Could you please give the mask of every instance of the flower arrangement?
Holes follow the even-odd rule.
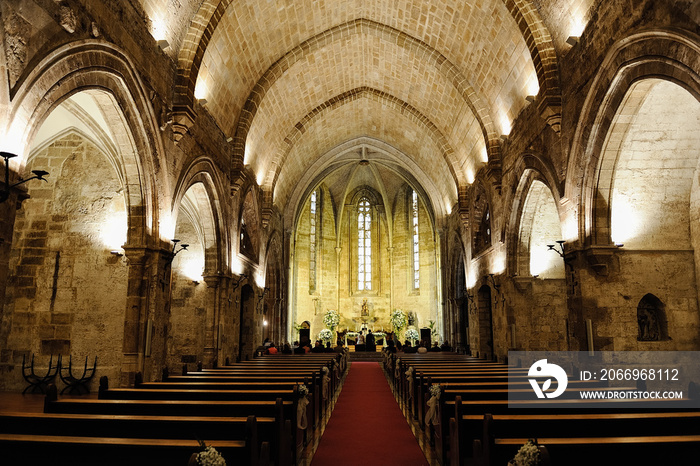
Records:
[[[440,395],[442,390],[441,389],[441,385],[439,384],[432,384],[429,390],[431,396],[435,396],[439,398]]]
[[[319,333],[317,338],[325,343],[331,341],[331,340],[333,336],[333,332],[329,329],[322,329]]]
[[[340,316],[336,310],[328,310],[325,314],[323,318],[324,325],[330,330],[334,330],[338,326],[340,322]]]
[[[519,450],[513,459],[508,464],[508,466],[534,466],[540,463],[540,453],[535,439],[529,439]]]
[[[207,446],[203,441],[199,440],[200,446],[204,449],[196,455],[196,464],[202,466],[226,466],[226,462],[219,452],[212,446]]]
[[[399,309],[395,309],[390,315],[390,321],[393,327],[395,332],[399,332],[406,327],[407,323],[407,317],[405,313]]]
[[[414,344],[416,340],[420,339],[420,335],[417,329],[413,328],[409,328],[408,330],[407,328],[405,335],[406,339],[407,339],[411,340],[412,344]]]

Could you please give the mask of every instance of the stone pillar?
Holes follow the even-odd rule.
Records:
[[[341,259],[340,256],[342,248],[340,247],[335,247],[336,257],[336,275],[337,279],[336,284],[336,308],[339,313],[341,313],[340,304],[341,277],[340,268],[340,263]]]
[[[125,247],[125,255],[128,261],[127,303],[125,312],[124,323],[123,356],[121,374],[119,385],[124,387],[133,385],[135,373],[139,371],[144,372],[146,331],[148,310],[148,298],[149,280],[146,272],[150,253],[146,248],[133,248]]]
[[[212,367],[215,359],[217,358],[218,331],[218,327],[221,316],[221,309],[220,290],[221,276],[217,275],[205,275],[203,278],[207,286],[205,304],[205,341],[203,363],[205,366]]]
[[[389,257],[390,282],[389,305],[389,313],[393,312],[394,306],[393,307],[394,293],[394,247],[390,245],[387,249]]]

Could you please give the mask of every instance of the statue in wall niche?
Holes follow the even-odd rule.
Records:
[[[659,327],[659,323],[655,312],[646,308],[640,307],[638,310],[638,339],[642,341],[658,341],[660,336]]]
[[[367,302],[366,298],[365,300],[364,298],[363,303],[361,309],[361,316],[365,317],[368,316],[369,316],[369,312]]]

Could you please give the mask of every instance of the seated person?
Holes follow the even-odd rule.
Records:
[[[441,346],[441,351],[446,351],[450,352],[453,350],[446,339]]]
[[[428,352],[425,341],[421,340],[417,349],[417,353],[420,354],[424,354]]]
[[[406,340],[403,347],[403,352],[408,354],[417,352],[417,348],[413,347],[412,346],[410,340]]]
[[[429,350],[431,352],[440,352],[441,350],[441,348],[439,346],[437,341],[435,341],[433,345]]]
[[[337,346],[332,350],[336,353],[343,353],[345,349],[343,342],[340,339],[337,343]]]
[[[295,344],[293,348],[293,353],[296,354],[305,354],[305,352],[304,347],[297,342],[295,340]]]
[[[283,354],[293,354],[293,351],[291,347],[288,342],[286,342],[283,347],[282,351],[280,352]]]
[[[273,354],[278,354],[278,350],[273,342],[270,342],[270,343],[265,353],[268,354],[272,355]]]
[[[324,352],[324,348],[320,340],[316,340],[314,344],[314,346],[311,350],[312,353],[322,353]]]
[[[355,350],[356,352],[361,351],[366,351],[365,338],[362,331],[360,331],[357,338],[355,345]]]

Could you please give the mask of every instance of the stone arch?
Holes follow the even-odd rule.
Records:
[[[153,174],[159,172],[162,165],[160,158],[164,151],[157,128],[156,119],[145,88],[128,56],[114,45],[102,41],[84,40],[65,45],[51,52],[29,73],[18,82],[12,92],[12,102],[7,134],[16,135],[15,145],[22,154],[25,149],[20,141],[32,141],[41,124],[58,105],[73,94],[89,89],[98,89],[110,94],[120,109],[125,128],[131,128],[122,132],[125,145],[123,149],[130,147],[129,153],[134,155],[124,159],[124,170],[127,204],[129,212],[129,228],[127,244],[140,247],[146,244],[148,235],[159,230],[159,198],[168,195],[167,183],[155,184]],[[26,158],[22,158],[16,168],[19,172],[26,162]]]
[[[466,250],[459,231],[454,231],[449,234],[447,249],[448,255],[446,262],[446,282],[448,299],[445,307],[446,335],[450,338],[450,343],[453,348],[466,351],[469,345],[468,334],[470,324],[469,313],[469,291],[467,287],[467,273]]]
[[[471,230],[471,238],[472,258],[476,257],[488,249],[492,246],[494,237],[493,218],[493,204],[486,188],[481,181],[477,181],[474,184],[472,195]]]
[[[212,160],[206,157],[199,157],[183,170],[175,187],[172,205],[173,219],[177,221],[182,200],[190,188],[198,183],[204,189],[195,198],[196,203],[204,231],[205,269],[205,275],[224,273],[230,268],[230,239],[226,225],[226,203],[223,195],[226,191],[221,177]]]
[[[634,34],[615,43],[601,65],[584,103],[574,136],[570,161],[567,171],[566,197],[578,200],[579,240],[587,245],[602,246],[612,246],[609,225],[605,224],[606,215],[598,215],[601,207],[595,197],[601,173],[603,148],[615,116],[623,100],[634,83],[647,78],[657,78],[674,82],[689,91],[696,99],[700,98],[700,48],[698,38],[686,33],[674,30],[649,30]]]
[[[178,74],[175,93],[175,102],[183,106],[192,107],[194,102],[194,92],[197,78],[207,47],[232,0],[204,0],[190,24],[178,56]],[[552,39],[533,2],[529,0],[502,0],[505,6],[519,27],[524,41],[529,49],[540,87],[540,92],[543,88],[550,104],[560,105],[560,92],[558,78],[558,64]],[[342,37],[341,30],[349,28],[357,28],[364,23],[365,30],[374,23],[364,18],[344,25],[339,25],[323,34],[332,37]],[[278,61],[279,65],[273,65],[264,76],[271,74],[274,67],[283,67],[285,60],[294,59],[310,48],[310,39]],[[255,110],[252,99],[259,87],[264,89],[265,80],[260,80],[256,85],[253,93],[244,107],[244,114]],[[386,25],[376,25],[375,33],[387,34],[393,32]],[[466,81],[458,72],[453,77],[461,89]],[[491,124],[489,115],[480,120],[483,129]],[[469,104],[484,109],[475,100],[473,95],[465,101]],[[439,53],[424,53],[427,57],[438,60]],[[443,68],[450,66],[448,62],[438,65]],[[246,118],[248,127],[253,118]],[[246,142],[243,136],[241,150]],[[336,34],[328,33],[338,29]]]
[[[527,277],[533,274],[530,269],[531,252],[530,243],[534,215],[543,206],[542,202],[551,202],[557,210],[557,231],[551,232],[555,237],[549,238],[550,245],[557,240],[563,239],[558,210],[561,200],[561,184],[558,183],[553,165],[546,159],[536,154],[525,154],[517,160],[514,169],[514,174],[519,180],[514,189],[506,199],[505,205],[509,206],[510,212],[505,230],[507,251],[507,272],[511,275]],[[561,259],[554,254],[548,262],[557,269],[556,276],[562,275],[562,269]],[[533,183],[540,193],[533,197]],[[543,189],[548,192],[542,194]]]
[[[284,268],[281,237],[278,231],[274,231],[267,243],[265,254],[265,287],[269,289],[265,294],[263,304],[263,318],[267,319],[268,323],[267,327],[274,330],[268,335],[262,335],[269,338],[281,347],[284,336],[287,335],[287,317],[283,300],[286,293],[284,274]]]
[[[261,232],[260,229],[260,211],[257,197],[255,194],[255,187],[251,186],[245,193],[242,199],[239,217],[238,230],[238,253],[243,255],[257,263],[259,261]]]
[[[398,111],[407,118],[425,127],[426,131],[433,139],[436,145],[440,148],[451,175],[456,185],[466,182],[466,176],[458,166],[458,162],[454,160],[454,149],[445,136],[436,126],[417,109],[400,99],[379,90],[367,87],[361,87],[344,92],[323,103],[304,116],[284,138],[285,145],[279,149],[275,163],[271,165],[263,182],[266,191],[274,192],[275,185],[287,157],[293,146],[314,123],[318,119],[328,112],[332,111],[338,107],[361,98],[371,99],[387,104]]]

